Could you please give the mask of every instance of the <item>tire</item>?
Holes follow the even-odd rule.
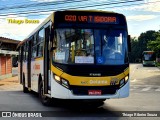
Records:
[[[43,85],[42,80],[39,85],[39,98],[42,104],[46,106],[47,106],[51,105],[51,98],[47,98],[49,97],[43,95]]]
[[[25,87],[25,78],[23,74],[23,91],[24,93],[28,93],[29,92],[27,87]]]

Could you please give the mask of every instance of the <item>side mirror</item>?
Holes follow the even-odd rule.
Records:
[[[129,34],[127,38],[128,51],[131,52],[131,38]]]
[[[50,51],[52,51],[56,49],[58,47],[51,47]]]

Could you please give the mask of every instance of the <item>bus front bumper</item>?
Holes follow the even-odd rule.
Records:
[[[123,87],[117,90],[115,94],[111,94],[99,95],[76,95],[72,93],[72,91],[64,87],[58,83],[54,80],[52,78],[51,83],[53,85],[50,85],[54,87],[51,87],[51,96],[52,98],[67,99],[103,99],[118,98],[124,98],[129,96],[129,87],[130,89],[129,79],[128,81]]]
[[[151,66],[155,66],[156,64],[156,62],[154,61],[143,61],[143,65],[145,66],[146,65]]]

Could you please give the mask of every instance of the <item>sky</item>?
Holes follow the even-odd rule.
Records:
[[[8,38],[22,41],[23,40],[48,16],[49,16],[51,12],[57,10],[70,9],[74,9],[97,10],[112,11],[124,14],[126,16],[128,27],[128,32],[131,36],[132,37],[138,37],[140,34],[149,30],[153,30],[157,31],[160,30],[160,0],[0,0],[0,37],[4,37]],[[14,24],[9,22],[9,19],[22,20],[22,21],[29,20],[35,20],[40,21],[33,24],[24,23],[18,24]]]

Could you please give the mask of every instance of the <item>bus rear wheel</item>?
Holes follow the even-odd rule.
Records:
[[[51,98],[48,97],[43,94],[43,85],[42,80],[39,85],[39,95],[40,101],[41,101],[43,105],[47,106],[51,105]]]

